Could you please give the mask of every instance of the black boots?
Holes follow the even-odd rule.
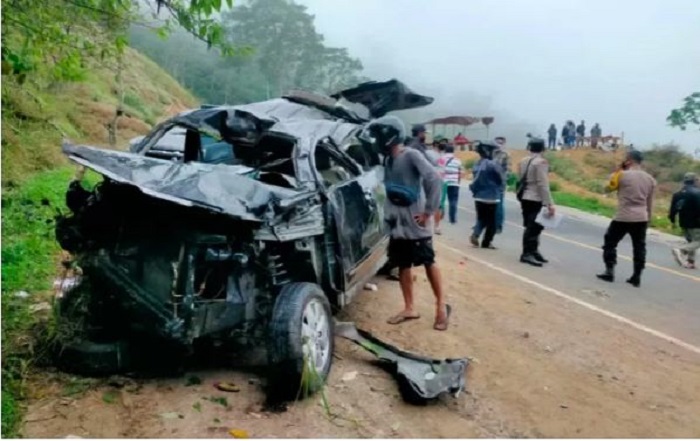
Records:
[[[541,267],[544,265],[538,260],[537,260],[533,254],[525,254],[520,257],[520,262],[528,264],[537,267]]]
[[[538,252],[534,252],[533,255],[534,259],[541,263],[548,263],[549,261],[545,258]]]
[[[607,266],[604,272],[596,275],[598,279],[608,282],[614,282],[615,277],[614,274],[614,266]],[[625,281],[635,287],[640,287],[641,281],[641,277],[642,269],[635,269],[633,275]]]
[[[604,281],[609,282],[614,282],[614,266],[608,265],[606,265],[606,268],[604,272],[600,274],[597,274],[597,278]]]
[[[625,281],[635,287],[640,287],[641,281],[641,277],[642,269],[638,268],[635,268],[633,275],[628,279]]]

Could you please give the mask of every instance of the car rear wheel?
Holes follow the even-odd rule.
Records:
[[[310,283],[293,283],[285,286],[276,300],[271,323],[268,353],[270,365],[270,377],[268,382],[270,391],[277,398],[287,400],[305,396],[315,393],[323,387],[331,368],[334,344],[330,304],[322,289],[317,285]]]

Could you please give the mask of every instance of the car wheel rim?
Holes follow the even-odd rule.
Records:
[[[330,340],[327,314],[323,304],[318,299],[312,299],[305,307],[302,318],[302,324],[303,354],[308,363],[308,367],[313,369],[316,373],[321,374],[323,373],[330,356]]]

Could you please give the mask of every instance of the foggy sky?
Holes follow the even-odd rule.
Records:
[[[596,122],[600,123],[604,134],[625,135],[625,140],[639,146],[674,141],[693,151],[700,146],[700,132],[674,129],[667,126],[665,119],[671,109],[680,105],[682,98],[700,89],[700,0],[300,0],[316,17],[316,25],[329,45],[346,47],[364,63],[367,76],[373,79],[399,78],[417,92],[431,94],[436,97],[436,103],[414,118],[452,114],[478,116],[488,114],[497,117],[490,134],[507,134],[516,143],[524,142],[525,131],[543,135],[552,121],[560,129],[566,119],[585,120],[588,129]],[[480,130],[472,131],[472,137],[484,137]]]

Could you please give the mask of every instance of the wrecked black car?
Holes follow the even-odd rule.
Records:
[[[199,341],[228,342],[266,348],[273,381],[279,389],[294,395],[303,382],[312,391],[320,386],[331,368],[333,345],[332,313],[347,305],[384,263],[388,239],[383,220],[384,191],[382,161],[374,147],[359,136],[367,122],[388,112],[428,105],[433,98],[418,95],[396,80],[366,83],[329,97],[299,92],[263,102],[234,106],[206,106],[176,116],[155,127],[150,134],[133,142],[129,153],[64,143],[63,152],[74,162],[103,176],[102,181],[89,191],[77,180],[71,183],[66,198],[71,214],[59,217],[55,233],[62,248],[70,253],[81,277],[77,284],[61,296],[58,305],[59,316],[77,331],[65,338],[61,353],[62,366],[75,370],[129,370],[132,362],[145,356],[132,353],[133,344],[148,342],[146,356],[167,349],[170,354],[188,354]]]

